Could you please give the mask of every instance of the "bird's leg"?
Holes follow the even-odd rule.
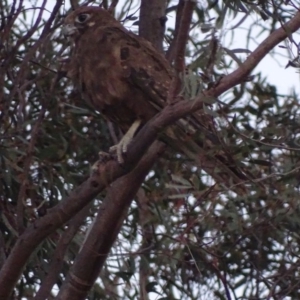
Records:
[[[136,120],[131,126],[129,129],[122,138],[118,144],[111,147],[110,146],[109,152],[112,153],[116,153],[117,157],[119,163],[123,163],[124,161],[123,157],[123,153],[126,153],[127,151],[128,146],[132,140],[135,134],[141,123],[141,120]]]

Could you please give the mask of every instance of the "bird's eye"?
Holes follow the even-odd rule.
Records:
[[[89,19],[90,18],[90,14],[84,13],[83,14],[79,14],[76,18],[76,22],[83,23]]]

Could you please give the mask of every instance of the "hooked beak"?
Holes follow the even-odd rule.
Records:
[[[78,34],[78,30],[75,26],[71,24],[66,24],[68,25],[64,25],[62,29],[63,34],[68,37],[75,35],[77,32]]]

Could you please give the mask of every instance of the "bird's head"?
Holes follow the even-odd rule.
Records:
[[[119,24],[110,13],[105,10],[98,7],[89,6],[89,7],[81,7],[77,9],[71,13],[65,18],[64,22],[63,31],[64,35],[69,36],[67,37],[75,38],[82,34],[90,28],[97,27],[113,25]]]

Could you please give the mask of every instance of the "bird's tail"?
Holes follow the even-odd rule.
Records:
[[[213,178],[216,183],[229,189],[234,191],[239,194],[243,194],[247,193],[247,184],[249,185],[255,178],[247,170],[247,168],[241,161],[237,160],[231,152],[229,147],[216,133],[208,128],[212,126],[204,126],[198,122],[196,123],[197,119],[194,115],[190,121],[182,119],[174,125],[170,126],[161,134],[160,139],[177,151],[183,154],[194,162],[196,166],[202,169]],[[208,118],[210,125],[212,125],[212,119]]]

